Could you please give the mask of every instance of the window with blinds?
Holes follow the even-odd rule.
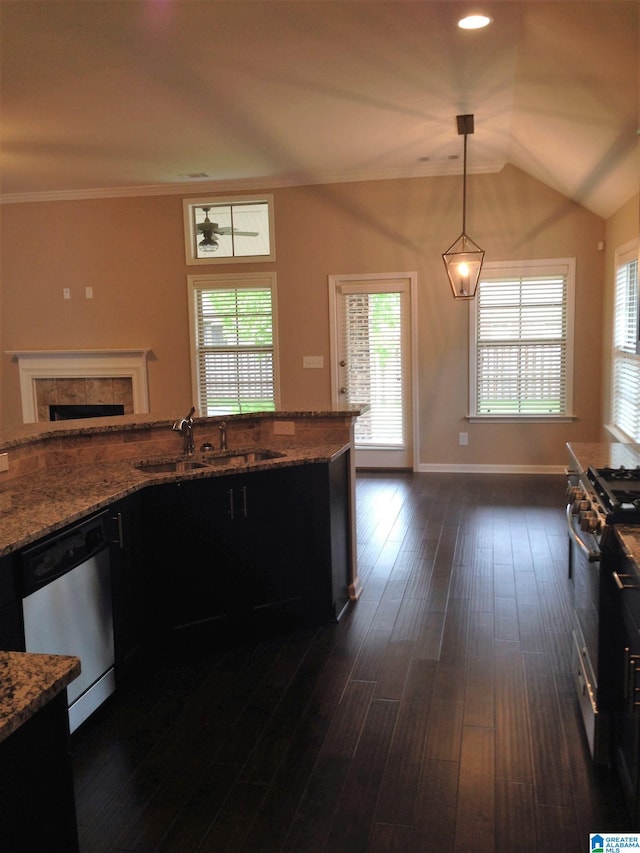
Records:
[[[611,414],[612,425],[635,442],[640,441],[640,377],[639,332],[638,263],[638,246],[634,244],[616,253],[616,274],[613,340]]]
[[[274,411],[276,407],[276,378],[274,296],[275,279],[268,275],[231,277],[190,277],[191,300],[192,356],[195,393],[201,415],[212,416],[260,411]]]
[[[471,375],[470,414],[481,417],[551,418],[569,416],[571,412],[571,382],[573,311],[573,259],[548,261],[527,261],[514,264],[486,264],[471,311]]]

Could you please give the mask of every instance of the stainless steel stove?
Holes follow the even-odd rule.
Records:
[[[604,515],[605,524],[640,524],[640,467],[634,468],[627,468],[622,466],[618,468],[597,468],[589,467],[586,473],[586,479],[593,492]]]
[[[574,680],[588,742],[594,762],[605,765],[616,763],[617,722],[624,695],[630,682],[629,641],[622,638],[623,604],[626,620],[640,623],[640,599],[637,576],[623,552],[614,528],[618,525],[640,526],[640,467],[590,467],[571,483],[568,494],[567,519],[570,539],[569,556],[569,572],[574,588],[573,666]],[[637,682],[640,688],[640,669]]]

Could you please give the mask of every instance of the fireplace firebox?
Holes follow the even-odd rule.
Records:
[[[57,404],[49,406],[50,421],[85,418],[106,417],[120,415],[124,415],[124,405],[118,404]]]

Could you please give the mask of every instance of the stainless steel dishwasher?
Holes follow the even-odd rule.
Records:
[[[102,513],[51,536],[32,547],[22,550],[22,591],[26,652],[72,655],[81,659],[81,675],[68,686],[69,719],[70,731],[74,731],[115,690],[113,625],[108,530],[108,513]]]

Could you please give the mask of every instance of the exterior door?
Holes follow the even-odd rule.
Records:
[[[360,468],[412,468],[414,440],[413,429],[413,364],[412,305],[415,289],[415,273],[372,276],[330,276],[333,401],[336,407],[367,406],[367,411],[356,420],[355,430],[356,466]]]

